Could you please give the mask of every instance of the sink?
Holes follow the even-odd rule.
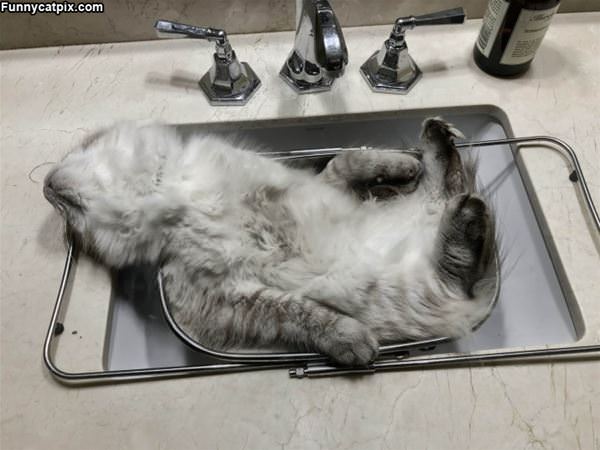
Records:
[[[545,238],[546,228],[534,197],[527,188],[528,181],[510,147],[505,145],[475,149],[462,149],[462,153],[479,152],[478,182],[490,199],[496,212],[498,233],[501,239],[501,287],[497,304],[484,324],[467,337],[429,349],[428,353],[470,352],[485,350],[573,343],[583,335],[584,327],[579,310],[551,241]],[[357,146],[411,147],[417,144],[421,123],[425,117],[440,115],[456,125],[470,141],[500,139],[512,136],[510,124],[502,110],[493,106],[468,107],[388,112],[307,118],[211,124],[192,124],[174,125],[185,137],[201,131],[227,136],[233,136],[257,144],[264,152],[272,151]],[[133,267],[114,272],[112,276],[112,286],[103,361],[107,370],[212,364],[223,362],[189,348],[169,329],[162,312],[157,287],[155,267]],[[312,159],[293,163],[318,168],[326,163],[327,159]]]

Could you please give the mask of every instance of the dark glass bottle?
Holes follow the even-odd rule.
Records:
[[[559,6],[560,0],[490,0],[485,14],[480,32],[474,48],[474,59],[478,66],[484,71],[497,76],[513,76],[525,72],[529,67],[552,19]]]

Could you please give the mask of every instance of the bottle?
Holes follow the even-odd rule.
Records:
[[[486,72],[496,76],[514,76],[525,72],[529,67],[554,15],[558,9],[560,0],[490,0],[484,16],[482,26],[474,48],[474,60],[479,67]]]

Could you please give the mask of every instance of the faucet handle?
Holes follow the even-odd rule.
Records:
[[[414,17],[416,26],[429,25],[454,24],[460,24],[464,23],[466,16],[464,9],[461,7],[446,10]]]
[[[405,32],[417,26],[448,24],[463,24],[466,16],[463,8],[459,7],[425,15],[401,17],[396,20],[389,38],[385,41],[381,49],[375,52],[361,67],[361,73],[373,91],[378,92],[406,94],[420,78],[422,73],[408,52],[405,37]]]
[[[157,20],[154,25],[158,37],[163,38],[167,38],[175,36],[187,38],[202,39],[207,40],[216,44],[216,53],[220,58],[231,60],[233,51],[226,34],[224,30],[207,27],[202,27],[190,25],[164,20]]]
[[[170,37],[175,34],[182,37],[207,40],[215,43],[215,52],[213,56],[213,67],[200,79],[199,84],[212,105],[236,105],[245,104],[260,85],[260,79],[246,62],[239,62],[236,55],[231,46],[224,30],[207,27],[201,27],[164,20],[157,20],[154,25],[159,37]]]
[[[397,38],[404,35],[405,31],[413,28],[417,26],[450,24],[461,24],[465,22],[466,15],[462,7],[460,7],[418,16],[409,16],[396,18],[391,36]]]
[[[225,30],[203,27],[195,26],[164,20],[157,20],[154,26],[159,37],[170,37],[171,34],[178,34],[183,36],[181,37],[187,37],[200,39],[204,39],[222,44],[228,42]]]

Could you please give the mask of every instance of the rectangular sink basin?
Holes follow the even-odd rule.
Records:
[[[498,233],[501,239],[502,249],[501,285],[499,299],[489,318],[474,332],[464,338],[427,350],[432,353],[464,352],[571,343],[583,335],[583,326],[579,310],[551,242],[547,242],[542,231],[545,227],[534,196],[528,193],[527,179],[509,145],[460,150],[466,153],[476,151],[479,156],[478,182],[491,200],[496,212]],[[418,142],[421,123],[427,117],[440,115],[457,126],[470,141],[500,139],[512,136],[510,125],[503,111],[493,106],[468,107],[405,111],[234,123],[177,125],[178,130],[186,136],[201,131],[236,137],[255,143],[264,151],[274,151],[336,147],[377,146],[398,148],[415,146]],[[171,331],[163,317],[154,269],[139,267],[115,272],[112,277],[112,290],[104,351],[104,367],[109,370],[211,364],[220,362],[213,358],[190,349]]]

